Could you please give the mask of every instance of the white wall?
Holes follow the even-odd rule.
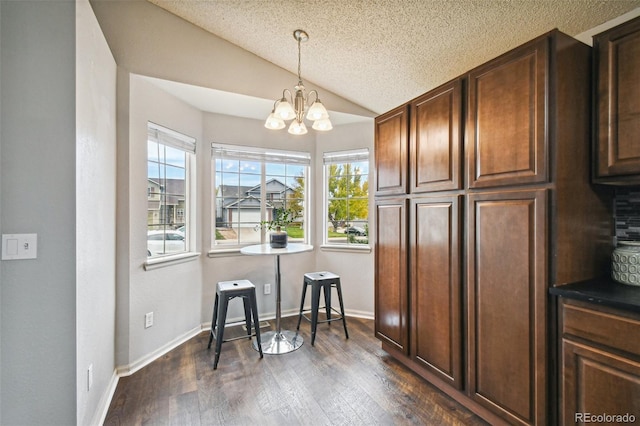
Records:
[[[374,142],[374,124],[372,119],[370,123],[360,123],[337,127],[330,132],[318,134],[316,144],[316,193],[314,199],[317,206],[316,214],[321,214],[321,208],[323,200],[323,173],[322,158],[324,152],[337,151],[364,148],[369,148],[370,159],[369,229],[370,231],[369,240],[371,244],[371,252],[335,251],[324,249],[318,250],[316,258],[316,270],[328,270],[341,276],[341,284],[346,312],[352,315],[373,318],[374,308],[374,233],[376,228],[374,222],[373,186]],[[318,247],[322,243],[323,221],[317,216],[315,222]]]
[[[261,319],[273,318],[275,314],[275,294],[263,295],[262,288],[264,283],[275,283],[275,259],[271,256],[245,256],[237,252],[234,256],[205,258],[204,263],[203,297],[201,319],[203,323],[210,323],[215,293],[216,282],[242,278],[249,279],[257,286],[258,308]],[[314,160],[314,131],[310,130],[309,134],[302,136],[293,136],[284,131],[270,131],[264,128],[264,121],[207,113],[204,117],[203,137],[209,147],[212,142],[298,151],[309,152]],[[283,315],[290,314],[299,305],[300,289],[303,274],[315,269],[315,252],[281,256],[282,294],[282,307]],[[211,211],[211,156],[209,148],[207,153],[199,158],[201,167],[204,171],[203,180],[206,190],[204,196],[204,218],[214,217]],[[207,219],[203,224],[203,252],[211,247],[212,222]],[[243,314],[239,306],[230,306],[229,318],[240,318]],[[310,176],[308,186],[314,190],[316,186],[315,176]]]
[[[120,188],[126,194],[118,194],[123,198],[118,208],[118,239],[129,248],[127,253],[119,254],[118,274],[127,278],[118,281],[118,316],[122,311],[124,322],[118,317],[117,328],[118,341],[116,363],[129,369],[139,367],[153,354],[166,349],[167,345],[188,335],[200,327],[200,316],[202,279],[201,262],[199,257],[185,263],[168,265],[157,269],[146,271],[143,266],[147,259],[147,125],[151,121],[196,139],[197,155],[204,150],[202,138],[202,112],[163,92],[141,77],[131,73],[128,87],[129,91],[128,117],[120,113],[121,121],[126,119],[128,132],[118,141],[118,149],[122,151],[124,156],[119,158],[119,169],[128,180],[127,187]],[[154,312],[154,326],[144,329],[144,315],[149,312]],[[196,216],[196,229],[201,229],[201,216],[198,212]],[[199,177],[196,181],[197,193],[201,192],[202,183]],[[200,199],[196,211],[200,211],[202,205]],[[201,246],[198,239],[195,247],[199,250]]]
[[[76,156],[76,312],[77,344],[76,353],[77,413],[78,425],[99,424],[103,406],[108,404],[116,379],[114,375],[115,335],[115,279],[116,257],[115,243],[116,179],[116,65],[90,6],[87,0],[79,0],[76,4]],[[92,365],[93,385],[88,389],[88,367]]]
[[[38,233],[37,259],[2,261],[1,313],[2,363],[0,367],[2,416],[0,423],[4,425],[25,424],[33,425],[76,424],[76,205],[75,46],[75,0],[61,0],[52,2],[2,1],[1,17],[0,51],[1,55],[0,88],[0,141],[2,156],[0,160],[1,206],[0,229],[2,233]]]

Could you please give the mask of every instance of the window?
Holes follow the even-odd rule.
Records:
[[[214,249],[228,248],[266,242],[266,231],[260,227],[260,221],[271,220],[282,208],[291,210],[295,219],[286,229],[290,242],[308,242],[306,223],[308,199],[307,192],[307,180],[309,171],[310,153],[272,150],[249,147],[212,144],[212,160],[214,183],[214,209],[212,244]]]
[[[189,233],[191,225],[189,214],[194,211],[193,205],[195,198],[190,192],[195,183],[195,139],[189,137],[152,123],[148,123],[148,135],[147,150],[148,154],[147,217],[147,257],[156,257],[191,251]]]
[[[324,243],[328,245],[335,245],[356,247],[369,246],[369,228],[368,221],[369,199],[368,193],[369,185],[369,154],[367,149],[349,151],[329,152],[323,155],[325,183],[325,222]]]

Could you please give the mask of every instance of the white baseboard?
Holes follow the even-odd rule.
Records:
[[[119,378],[115,369],[110,381],[107,389],[100,400],[98,407],[90,424],[98,426],[104,424],[111,402],[116,390]]]
[[[177,347],[197,335],[205,329],[201,325],[190,330],[149,354],[137,360],[130,364],[123,366],[116,367],[117,376],[122,377],[129,376]]]

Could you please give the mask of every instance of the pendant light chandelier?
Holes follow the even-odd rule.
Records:
[[[309,38],[308,34],[303,30],[299,29],[294,31],[293,35],[298,44],[298,83],[295,87],[295,98],[289,89],[284,89],[282,98],[275,101],[272,111],[265,123],[266,128],[274,130],[278,130],[285,127],[285,121],[293,120],[288,129],[288,133],[296,135],[302,135],[307,133],[307,129],[304,122],[305,114],[307,119],[313,121],[312,129],[320,131],[327,131],[332,129],[332,125],[329,119],[328,112],[320,100],[316,90],[312,90],[307,95],[301,76],[301,63],[300,58],[301,46],[301,42],[306,42]],[[313,95],[313,103],[310,102]]]

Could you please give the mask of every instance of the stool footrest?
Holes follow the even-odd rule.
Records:
[[[322,320],[318,319],[317,322],[318,324],[322,323],[326,323],[336,321],[342,320],[343,318],[341,312],[336,309],[332,307],[333,308],[330,308],[332,312],[336,313],[338,316],[327,319]],[[300,314],[304,319],[310,322],[312,322],[311,317],[310,319],[307,315],[311,313],[313,311],[310,309],[309,309],[302,311]],[[327,307],[319,307],[319,311],[321,310],[325,311]]]

